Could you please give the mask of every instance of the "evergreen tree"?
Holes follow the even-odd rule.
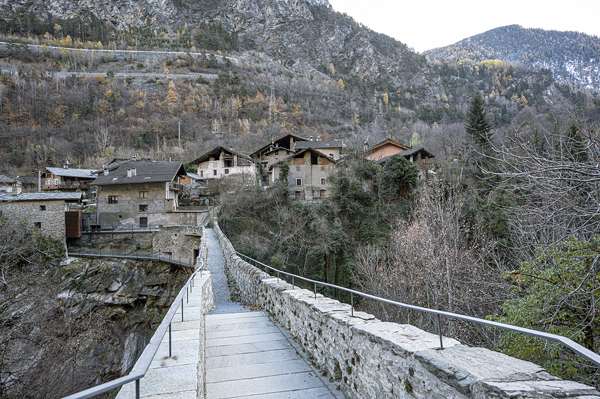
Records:
[[[465,128],[467,135],[470,139],[479,149],[481,151],[487,154],[491,150],[490,145],[492,137],[492,133],[491,132],[492,126],[487,116],[485,109],[485,102],[479,93],[473,97],[467,111],[467,120],[465,126]]]

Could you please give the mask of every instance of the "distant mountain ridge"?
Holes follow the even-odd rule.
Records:
[[[557,81],[570,83],[583,86],[591,90],[600,91],[600,38],[582,33],[569,31],[561,31],[524,28],[518,25],[511,25],[494,29],[468,38],[449,46],[429,50],[423,53],[431,59],[454,61],[458,59],[470,59],[477,62],[485,60],[497,59],[516,64],[521,64],[527,68],[538,70],[543,68],[550,69]]]

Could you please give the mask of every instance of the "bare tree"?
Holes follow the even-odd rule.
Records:
[[[494,148],[495,155],[491,158],[498,169],[487,168],[483,171],[491,178],[500,178],[503,186],[512,193],[515,206],[505,209],[511,217],[511,223],[516,237],[520,238],[521,248],[531,251],[536,247],[544,248],[561,241],[573,234],[584,237],[600,233],[600,139],[598,131],[573,122],[570,127],[563,131],[547,131],[541,127],[525,133],[519,129],[514,129],[507,138],[506,144]]]
[[[106,125],[99,125],[94,132],[94,138],[98,147],[99,151],[102,157],[106,153],[106,149],[111,145],[112,139],[112,135],[109,129]]]

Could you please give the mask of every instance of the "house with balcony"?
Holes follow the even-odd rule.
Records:
[[[219,146],[190,162],[190,164],[197,168],[197,173],[202,179],[213,180],[223,179],[225,178],[238,180],[240,184],[251,185],[255,185],[256,179],[256,167],[254,161],[248,156],[230,149]]]
[[[411,148],[398,143],[391,139],[387,139],[367,150],[364,155],[364,159],[378,163],[382,165],[393,155],[399,154],[417,166],[419,170],[419,179],[426,177],[430,166],[430,159],[435,158],[435,156],[424,148],[423,147]]]
[[[95,180],[96,176],[93,169],[70,168],[68,164],[64,164],[63,168],[51,167],[46,167],[40,176],[40,186],[42,191],[75,191],[79,190],[84,192],[90,190],[90,183]]]
[[[179,213],[178,197],[182,189],[181,179],[187,175],[181,162],[162,162],[136,161],[122,164],[112,172],[107,169],[92,182],[92,186],[97,187],[97,220],[101,229],[136,229],[162,225],[180,225],[187,216]]]

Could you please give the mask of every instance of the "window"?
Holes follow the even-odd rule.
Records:
[[[229,174],[229,169],[225,169],[224,172],[225,174]]]
[[[148,212],[148,205],[139,205],[139,212]]]
[[[233,167],[233,160],[229,159],[231,160],[224,160],[224,167]]]
[[[139,227],[142,228],[148,227],[148,218],[146,217],[140,217]]]
[[[108,196],[108,204],[117,204],[118,202],[118,196]]]
[[[148,191],[139,191],[139,198],[142,199],[147,199],[148,197]]]
[[[301,178],[297,178],[296,180],[296,184],[297,186],[301,186],[302,184],[302,180]]]
[[[46,205],[41,205],[39,206],[40,210],[41,211],[45,211],[46,209]]]
[[[35,227],[35,228],[40,229],[41,229],[41,222],[36,222],[34,223]]]
[[[326,185],[326,178],[321,178],[321,185]]]
[[[215,170],[217,169],[213,170],[213,175],[216,176],[217,176],[217,170]]]
[[[330,158],[334,158],[334,154],[331,154],[330,152],[329,156]]]
[[[204,177],[203,172],[204,171],[200,171],[200,177]]]

